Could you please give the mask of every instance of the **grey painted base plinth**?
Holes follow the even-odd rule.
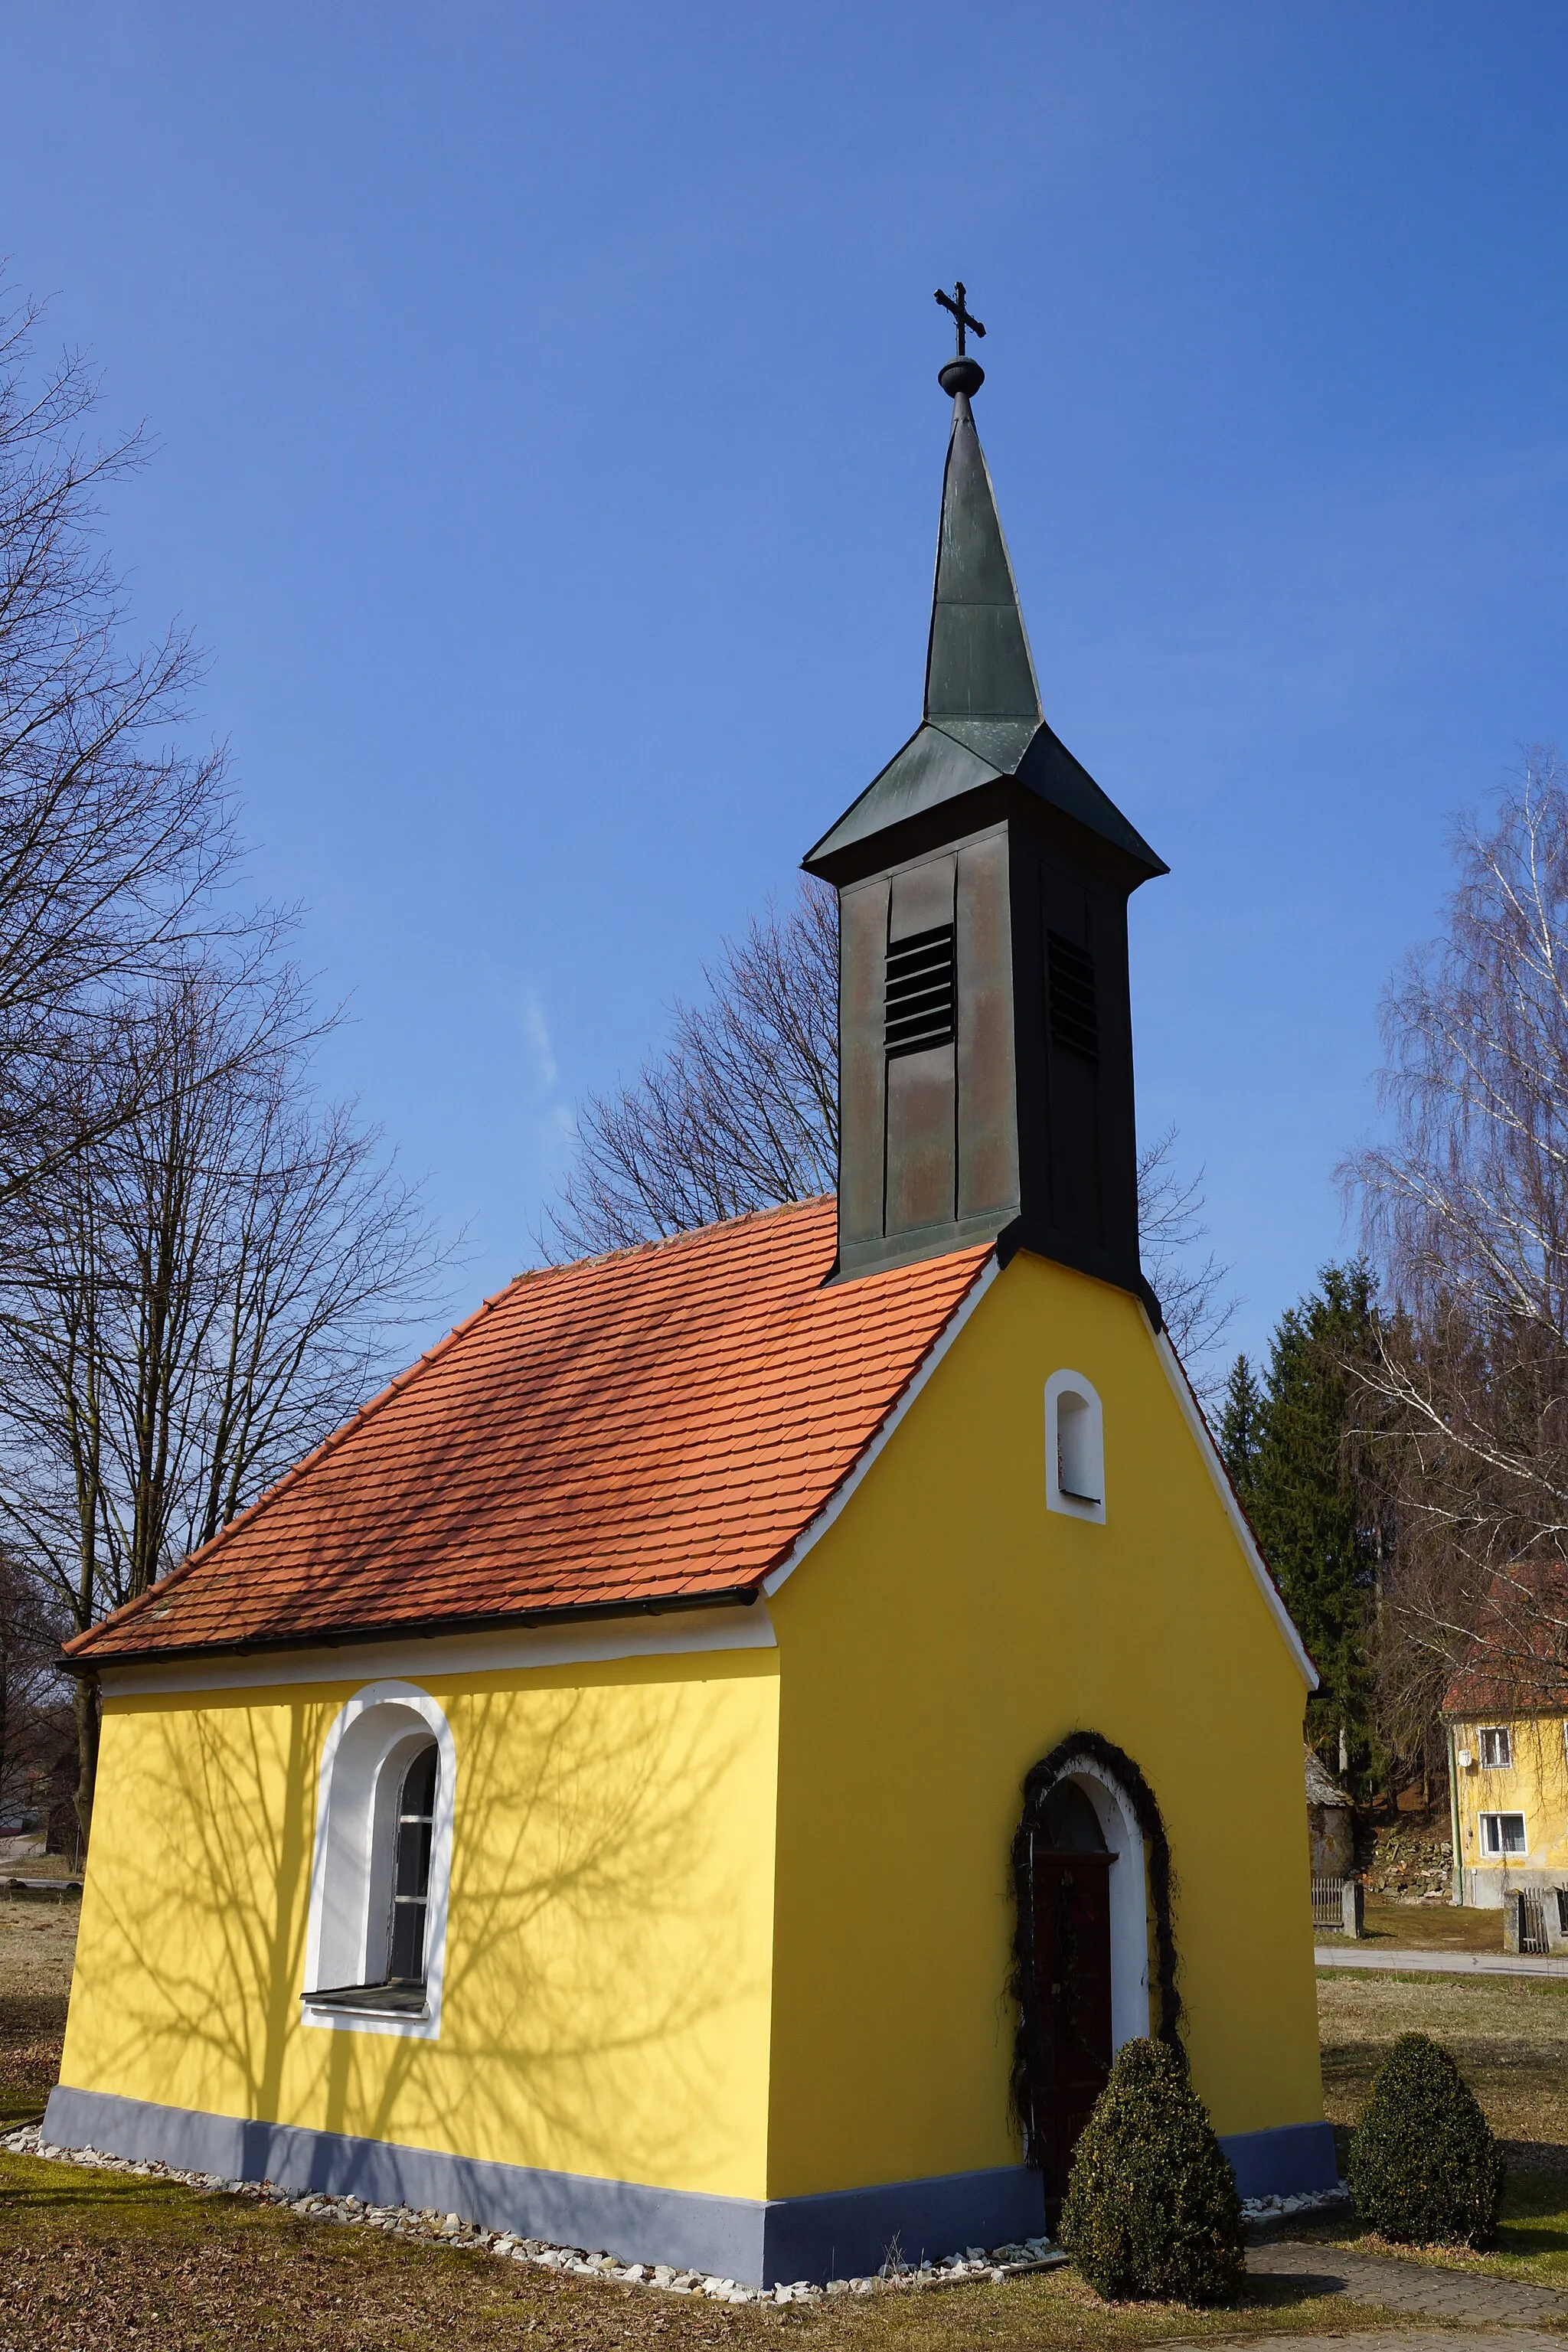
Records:
[[[877,2270],[894,2243],[909,2262],[1033,2235],[1044,2226],[1041,2178],[1024,2167],[1005,2167],[779,2200],[731,2199],[478,2160],[379,2141],[181,2109],[61,2085],[51,2094],[43,2128],[45,2141],[288,2188],[458,2214],[484,2227],[760,2284],[862,2274]],[[1329,2187],[1335,2178],[1331,2133],[1326,2125],[1307,2125],[1225,2141],[1244,2196]]]

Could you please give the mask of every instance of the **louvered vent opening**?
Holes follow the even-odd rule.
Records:
[[[1053,1043],[1097,1062],[1099,1055],[1098,1011],[1093,963],[1088,951],[1052,929],[1047,931],[1047,957],[1050,1032]]]
[[[887,961],[885,1012],[885,1045],[889,1056],[952,1042],[955,1035],[955,955],[953,926],[950,924],[915,934],[889,945]]]

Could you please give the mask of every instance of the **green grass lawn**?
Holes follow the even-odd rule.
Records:
[[[526,2352],[609,2352],[610,2347],[743,2346],[763,2332],[796,2333],[822,2352],[1052,2352],[1063,2348],[1344,2332],[1381,2315],[1341,2299],[1302,2298],[1288,2281],[1258,2281],[1244,2305],[1207,2315],[1173,2305],[1103,2305],[1068,2271],[1013,2281],[782,2309],[729,2308],[601,2282],[561,2278],[521,2265],[307,2221],[245,2199],[205,2195],[167,2183],[0,2155],[0,2352],[154,2341],[165,2352],[448,2352],[452,2345]],[[57,2071],[77,1912],[74,1906],[0,1902],[0,2112],[11,2122],[39,2115]],[[1460,2057],[1488,2069],[1481,2095],[1520,2126],[1542,2125],[1555,2093],[1530,2088],[1531,2065],[1561,2066],[1567,2008],[1530,2010],[1521,2033],[1486,2003],[1442,2014],[1446,2039],[1470,2032]],[[1325,2045],[1338,2121],[1385,2042],[1409,2021],[1405,2004],[1436,1989],[1378,1979],[1324,1986]],[[1538,2173],[1538,2205],[1511,2210],[1506,2265],[1547,2276],[1563,2257],[1557,2177]]]

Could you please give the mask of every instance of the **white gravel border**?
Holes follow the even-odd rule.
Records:
[[[1283,2197],[1276,2196],[1242,2200],[1243,2219],[1249,2221],[1260,2221],[1333,2208],[1350,2202],[1350,2191],[1346,2183],[1341,2181],[1333,2189]]]
[[[0,2147],[15,2154],[139,2177],[169,2180],[205,2194],[227,2194],[277,2206],[312,2221],[364,2227],[399,2237],[524,2263],[568,2275],[596,2278],[735,2305],[782,2305],[983,2281],[994,2283],[1058,2267],[1068,2258],[1045,2236],[989,2249],[973,2247],[917,2266],[906,2263],[894,2249],[877,2273],[816,2284],[803,2281],[760,2288],[690,2270],[623,2263],[606,2252],[594,2252],[482,2229],[452,2213],[367,2204],[357,2197],[294,2193],[271,2182],[258,2183],[112,2156],[89,2147],[69,2148],[45,2142],[39,2126],[25,2126],[0,2137]],[[1288,2200],[1291,2211],[1328,2200]]]

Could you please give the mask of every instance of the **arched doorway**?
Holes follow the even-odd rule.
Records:
[[[1030,1916],[1034,2004],[1038,2026],[1035,2111],[1047,2200],[1058,2200],[1064,2193],[1073,2148],[1109,2074],[1113,2053],[1110,1872],[1115,1862],[1090,1800],[1076,1780],[1063,1780],[1048,1793],[1032,1833]]]
[[[1169,1853],[1156,1805],[1135,1764],[1097,1734],[1080,1732],[1063,1743],[1026,1776],[1024,1813],[1015,1845],[1015,1876],[1018,1908],[1014,1989],[1021,2011],[1013,2083],[1028,2161],[1042,2172],[1047,2217],[1054,2224],[1078,2139],[1123,2042],[1151,2032],[1151,1914],[1160,1958],[1160,2032],[1174,2040],[1179,2013],[1169,1916]]]

